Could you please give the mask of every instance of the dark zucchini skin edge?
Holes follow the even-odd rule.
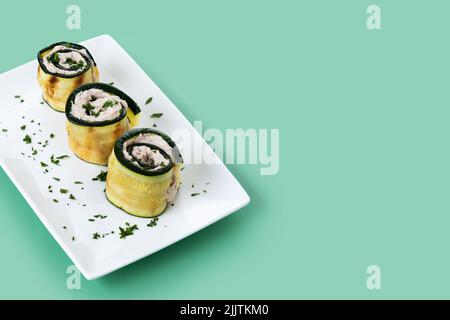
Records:
[[[92,62],[94,66],[96,66],[96,62],[87,48],[81,45],[73,43],[62,41],[64,42],[58,42],[51,45],[41,50],[37,53],[37,59],[42,70],[47,74],[49,74],[56,77],[65,78],[75,78],[89,70],[92,66]],[[42,54],[46,51],[53,49],[54,47],[59,45],[63,45],[70,48],[73,48],[78,50],[85,49],[87,53],[89,59],[85,62],[90,66],[86,68],[85,68],[81,71],[77,73],[69,75],[60,74],[48,71],[48,70],[44,64]]]
[[[114,206],[119,209],[128,214],[134,217],[145,219],[152,219],[161,216],[167,209],[169,205],[169,203],[166,203],[166,206],[163,211],[159,214],[155,216],[149,217],[145,217],[134,214],[127,211],[121,207],[112,202],[108,197],[106,193],[105,192],[105,196],[108,201],[109,202]]]
[[[161,131],[149,128],[135,128],[137,129],[130,130],[117,140],[114,146],[114,153],[117,159],[121,165],[134,172],[146,176],[158,176],[169,172],[172,168],[171,166],[162,168],[158,170],[151,171],[147,171],[140,168],[136,166],[130,161],[126,159],[123,153],[123,146],[126,141],[140,134],[150,133],[158,135],[162,138],[168,143],[171,148],[178,152],[181,162],[182,162],[181,156],[176,145],[169,136],[162,132]]]
[[[64,113],[64,111],[61,111],[54,108],[51,104],[47,102],[43,96],[42,95],[42,99],[48,107],[49,107],[54,111],[61,113]]]
[[[72,105],[74,101],[76,96],[79,92],[84,91],[91,89],[99,89],[103,91],[117,96],[123,100],[127,102],[129,108],[136,114],[140,113],[141,110],[134,100],[126,94],[120,90],[113,86],[103,83],[89,83],[80,86],[75,90],[71,93],[67,100],[65,109],[66,117],[70,122],[78,125],[90,127],[98,127],[105,126],[116,123],[122,120],[127,114],[127,109],[123,108],[121,113],[119,117],[111,120],[89,122],[75,117],[71,113]]]

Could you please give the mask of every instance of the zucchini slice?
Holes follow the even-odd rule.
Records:
[[[57,42],[39,51],[37,57],[39,64],[37,74],[38,81],[41,87],[44,101],[51,107],[57,111],[64,112],[67,99],[71,92],[83,84],[95,82],[99,81],[99,72],[93,57],[87,49],[80,45],[68,42]]]
[[[108,163],[108,173],[106,183],[106,196],[109,201],[126,212],[132,215],[146,218],[158,216],[164,212],[170,202],[174,200],[181,183],[181,170],[183,166],[183,161],[180,153],[174,142],[166,135],[160,131],[148,128],[141,128],[129,131],[116,141]]]
[[[69,146],[74,153],[80,158],[88,162],[101,165],[106,165],[114,146],[115,141],[139,121],[140,109],[133,99],[123,92],[116,88],[110,85],[102,83],[90,83],[81,86],[71,93],[67,100],[65,111],[67,120],[66,127],[68,132]],[[128,119],[132,116],[133,122]]]

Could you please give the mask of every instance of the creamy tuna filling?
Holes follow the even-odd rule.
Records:
[[[161,169],[166,167],[170,164],[170,159],[166,158],[159,150],[153,149],[151,147],[144,145],[136,145],[138,146],[133,146],[127,150],[127,154],[131,161],[143,169],[149,171],[153,171]]]
[[[172,202],[175,198],[178,191],[178,187],[175,175],[173,175],[170,187],[169,188],[167,191],[167,200],[168,202]]]
[[[88,63],[82,54],[87,57],[88,55],[86,50],[84,49],[79,50],[62,45],[58,45],[53,48],[50,52],[43,56],[43,62],[48,71],[54,73],[64,75],[72,75],[77,73],[87,67]],[[67,52],[58,52],[62,50],[71,50]]]
[[[159,135],[150,133],[143,133],[145,134],[140,134],[126,141],[123,146],[123,150],[124,157],[136,166],[144,170],[155,170],[163,168],[169,164],[169,159],[167,159],[157,150],[152,150],[151,148],[144,146],[134,146],[130,155],[129,146],[136,144],[142,143],[154,145],[160,148],[170,156],[172,162],[176,164],[176,158],[174,149]],[[175,175],[173,175],[171,183],[167,192],[167,201],[171,202],[175,199],[178,189],[177,181]],[[157,166],[152,169],[151,167],[144,167],[142,161],[147,159],[155,165]]]
[[[78,93],[75,98],[71,108],[71,115],[79,119],[90,122],[113,120],[119,118],[123,111],[121,110],[128,108],[127,102],[116,96],[99,89],[89,89]]]

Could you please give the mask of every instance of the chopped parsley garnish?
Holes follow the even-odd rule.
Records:
[[[149,117],[154,118],[158,118],[162,117],[163,113],[154,113]]]
[[[65,62],[70,65],[77,64],[77,62],[71,58],[66,58]]]
[[[153,97],[149,97],[146,101],[145,104],[147,105],[151,103],[153,99]]]
[[[51,163],[56,164],[54,165],[59,165],[59,163],[60,161],[56,159],[55,160],[55,156],[53,154],[50,159]]]
[[[125,228],[119,227],[120,235],[120,239],[123,239],[129,236],[133,235],[135,230],[138,230],[138,228],[136,224],[132,226],[127,222]]]
[[[109,235],[110,235],[110,233],[106,233],[101,235],[97,232],[93,234],[93,239],[97,239],[104,238]],[[115,232],[110,232],[113,233]]]
[[[50,135],[50,138],[54,138],[55,136],[52,132]]]
[[[75,181],[74,184],[83,184],[83,182],[79,181]]]
[[[200,195],[200,193],[193,193],[192,192],[191,197],[194,197]]]
[[[23,103],[24,102],[24,98],[23,100],[20,95],[15,95],[14,98],[16,99],[20,99],[20,101],[18,102]]]
[[[54,204],[55,203],[56,203],[60,202],[56,199],[53,199]]]
[[[82,105],[82,108],[84,108],[87,115],[92,115],[92,113],[95,108],[94,106],[93,106],[89,103]]]
[[[54,180],[59,182],[60,180],[60,178],[54,177],[53,178]]]
[[[94,181],[106,181],[107,175],[107,171],[103,171],[103,170],[94,178],[91,179]]]
[[[6,129],[2,129],[2,132],[7,132],[9,130]]]
[[[119,102],[111,100],[107,100],[100,109],[101,110],[95,111],[94,111],[96,107],[93,106],[89,103],[85,104],[82,106],[85,110],[86,114],[90,116],[98,117],[102,111],[117,104]]]
[[[95,222],[95,219],[88,219],[89,222]]]
[[[64,155],[56,157],[53,154],[50,159],[52,161],[50,162],[56,165],[59,165],[60,161],[61,160],[66,158],[70,158],[69,157],[68,155]]]
[[[66,189],[62,189],[61,187],[60,192],[62,194],[67,194],[68,192],[68,190]]]
[[[76,200],[75,196],[72,194],[70,194],[69,199],[72,200]]]
[[[114,82],[110,82],[109,85],[113,86],[114,84]]]
[[[58,64],[60,60],[59,57],[59,56],[57,52],[54,52],[54,53],[47,58],[47,59],[50,63],[57,64]]]
[[[25,130],[26,129],[26,125],[22,125],[20,128],[21,130]]]
[[[26,135],[23,139],[23,140],[26,144],[30,144],[32,141],[31,137],[28,135]]]
[[[157,217],[152,219],[151,220],[149,224],[147,224],[147,227],[153,227],[157,225],[157,221],[159,220]]]
[[[78,62],[70,58],[67,58],[65,62],[72,68],[70,69],[80,69],[84,66],[85,62],[83,60],[79,60]]]
[[[117,105],[117,102],[110,100],[107,101],[103,104],[102,109],[104,109],[114,106],[116,103]]]
[[[44,168],[49,166],[45,163],[44,162],[40,162],[42,168],[43,166]]]

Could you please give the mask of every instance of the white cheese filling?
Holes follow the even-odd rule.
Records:
[[[172,162],[176,163],[176,157],[175,152],[171,146],[159,135],[151,133],[143,133],[131,138],[124,143],[122,152],[123,152],[125,158],[135,165],[146,171],[147,169],[139,164],[139,162],[143,163],[142,160],[152,159],[148,161],[153,161],[153,165],[157,165],[156,167],[151,169],[152,170],[160,169],[169,164],[168,158],[166,160],[158,150],[152,150],[146,146],[137,146],[132,149],[132,154],[130,155],[127,149],[129,145],[137,143],[146,143],[154,145],[165,151],[171,158]],[[167,201],[172,203],[178,191],[178,186],[175,175],[172,178],[171,184],[167,192]],[[132,160],[140,160],[138,161],[134,161]]]
[[[117,96],[106,92],[102,90],[93,88],[91,89],[79,92],[75,97],[71,110],[71,115],[78,119],[90,122],[113,120],[120,117],[124,108],[128,108],[127,102],[121,99]]]
[[[86,60],[81,54],[83,54],[88,57],[87,51],[84,49],[79,50],[62,45],[58,45],[53,48],[50,52],[43,56],[43,62],[48,71],[53,73],[65,75],[71,75],[75,74],[81,70],[81,69],[85,68],[88,62]],[[54,58],[53,54],[55,54],[58,62],[63,68],[61,68],[53,63]],[[70,52],[56,53],[61,50],[71,50]],[[65,70],[73,67],[75,70]]]

